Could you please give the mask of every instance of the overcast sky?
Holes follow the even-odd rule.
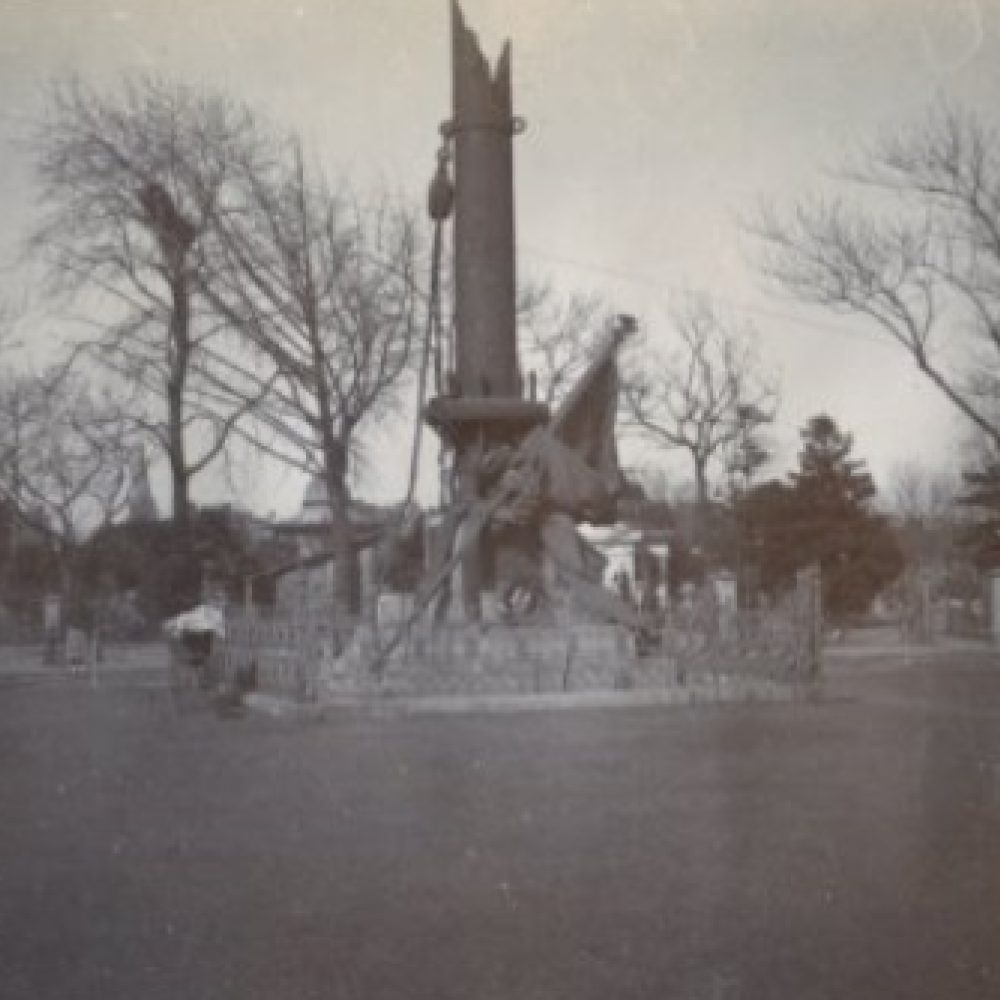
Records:
[[[1000,75],[1000,0],[542,0],[464,0],[467,18],[492,57],[506,36],[513,40],[515,108],[529,123],[516,145],[518,260],[522,273],[554,273],[565,287],[602,292],[619,311],[637,314],[652,337],[668,338],[665,305],[671,289],[705,288],[758,327],[763,362],[782,373],[783,405],[776,433],[786,465],[794,460],[797,426],[822,409],[855,434],[857,450],[883,482],[896,462],[944,458],[962,426],[898,352],[880,342],[872,328],[803,309],[771,295],[760,285],[735,221],[763,196],[779,200],[810,191],[853,144],[896,124],[915,121],[941,96],[995,116]],[[120,0],[0,0],[0,134],[15,137],[38,108],[38,86],[53,74],[72,70],[97,83],[111,83],[126,69],[150,70],[230,90],[281,123],[296,126],[331,173],[347,173],[357,184],[388,181],[422,201],[434,159],[438,125],[450,112],[448,0]],[[7,257],[30,214],[30,174],[18,148],[5,144],[1,188],[0,257]],[[300,482],[290,478],[247,493],[254,507],[286,512],[297,504]],[[393,462],[365,491],[382,498],[401,488],[403,462]]]

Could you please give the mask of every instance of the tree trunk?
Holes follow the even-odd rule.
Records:
[[[697,504],[702,511],[707,511],[709,503],[709,487],[707,475],[707,463],[705,459],[699,455],[695,455],[694,457]]]
[[[190,490],[189,477],[187,471],[182,464],[177,464],[171,454],[172,492],[172,517],[174,525],[178,528],[186,530],[190,525]],[[180,461],[183,464],[183,444],[181,444],[182,454]]]
[[[355,547],[349,514],[350,495],[346,483],[346,447],[330,434],[325,443],[325,478],[331,519],[330,526],[330,545],[335,558],[334,606],[337,611],[354,618],[360,611],[360,587],[358,553]]]
[[[73,554],[69,542],[62,540],[57,545],[55,551],[60,589],[64,635],[66,627],[81,628],[85,625],[80,591],[77,585]]]
[[[166,394],[169,461],[172,478],[172,515],[175,526],[186,529],[190,523],[190,502],[189,485],[190,473],[187,467],[184,431],[184,396],[191,349],[190,340],[190,310],[189,291],[183,275],[178,275],[172,283],[172,314],[170,320],[169,342],[171,349],[171,360]]]
[[[697,518],[696,527],[696,537],[698,545],[704,548],[707,541],[708,529],[710,514],[710,503],[709,486],[707,472],[707,458],[697,453],[693,453],[695,472]]]

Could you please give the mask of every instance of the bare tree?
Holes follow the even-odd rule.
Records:
[[[994,374],[1000,355],[1000,147],[996,136],[971,114],[938,107],[918,126],[883,136],[857,154],[839,176],[857,198],[803,201],[784,212],[765,206],[746,225],[761,247],[759,263],[764,275],[779,288],[801,300],[839,312],[864,316],[901,348],[946,398],[999,447],[1000,427],[995,403],[1000,387]]]
[[[710,465],[758,427],[774,418],[778,400],[777,386],[761,372],[753,348],[752,329],[724,317],[707,296],[693,294],[677,297],[671,304],[671,317],[677,346],[666,355],[659,354],[647,343],[638,345],[622,388],[626,423],[653,444],[686,451],[692,460],[697,502],[704,509],[708,505],[710,490]],[[641,355],[641,366],[633,360]]]
[[[13,346],[13,342],[16,316],[14,309],[7,301],[0,299],[0,351],[5,355],[9,347]]]
[[[977,532],[970,532],[976,514],[960,500],[961,486],[956,477],[914,461],[907,461],[892,468],[889,481],[889,496],[896,523],[896,533],[907,564],[898,586],[902,626],[912,637],[928,639],[932,632],[930,603],[934,592],[959,593],[969,572],[969,553],[961,551]]]
[[[610,323],[612,311],[599,295],[576,293],[563,296],[550,281],[537,279],[523,283],[519,293],[517,308],[522,362],[522,368],[537,379],[538,399],[551,405],[557,403],[563,398],[586,368]]]
[[[74,556],[87,533],[111,522],[125,507],[129,439],[127,422],[122,411],[63,363],[36,375],[6,376],[0,384],[0,502],[18,530],[44,540],[59,565],[63,593],[71,605],[75,595]]]
[[[297,149],[279,184],[263,182],[257,173],[247,172],[241,210],[230,214],[211,249],[212,284],[204,291],[220,315],[241,333],[271,371],[273,384],[267,406],[256,413],[257,443],[280,459],[323,479],[332,516],[331,541],[338,558],[339,589],[355,605],[357,596],[353,581],[353,548],[349,519],[349,471],[364,428],[377,423],[396,406],[418,334],[417,250],[414,224],[408,213],[386,198],[367,206],[347,191],[333,192],[320,177],[307,170]]]
[[[248,110],[227,99],[147,77],[126,78],[121,94],[103,95],[74,80],[57,82],[49,89],[45,117],[32,137],[42,213],[28,246],[45,265],[50,289],[73,298],[95,333],[86,336],[76,349],[119,377],[130,394],[131,419],[161,448],[171,470],[174,521],[183,526],[189,520],[191,480],[218,458],[234,425],[267,388],[253,370],[239,364],[231,333],[205,310],[197,291],[204,283],[198,246],[227,207],[233,171],[265,170],[273,151]]]
[[[891,470],[889,488],[890,501],[894,513],[907,520],[934,522],[953,514],[959,485],[955,478],[942,471],[932,469],[916,461],[907,461],[898,464]]]

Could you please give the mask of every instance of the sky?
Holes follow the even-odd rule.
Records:
[[[757,330],[762,365],[782,377],[782,407],[774,427],[778,472],[794,463],[799,426],[824,410],[855,436],[856,450],[884,486],[901,462],[944,463],[951,459],[963,426],[906,359],[863,322],[804,308],[765,289],[753,264],[753,249],[737,224],[764,198],[780,204],[820,188],[848,150],[885,129],[917,122],[942,98],[995,117],[1000,79],[1000,0],[464,0],[465,15],[491,58],[512,39],[515,112],[527,120],[527,131],[515,141],[519,274],[550,275],[565,289],[600,293],[617,311],[635,314],[652,341],[669,344],[668,300],[672,292],[704,289]],[[72,71],[103,87],[130,70],[150,71],[230,91],[281,124],[298,128],[319,163],[359,185],[389,184],[422,203],[432,169],[440,122],[450,114],[450,45],[448,0],[118,0],[0,0],[0,264],[10,261],[33,210],[30,165],[18,140],[39,110],[39,88],[52,76]],[[404,488],[407,432],[396,426],[378,437],[362,493],[388,500]],[[302,478],[265,467],[244,470],[235,483],[254,509],[288,514],[299,502]],[[429,442],[423,460],[421,497],[433,499],[435,454]],[[0,295],[20,295],[20,272],[0,269]],[[22,334],[45,344],[53,329],[27,320]],[[201,488],[204,499],[220,499],[227,487],[218,476]],[[647,465],[656,459],[626,446],[629,461]]]

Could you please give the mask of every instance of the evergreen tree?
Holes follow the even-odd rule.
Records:
[[[792,585],[799,569],[818,564],[821,572],[824,615],[832,622],[842,622],[865,611],[873,598],[900,574],[904,558],[894,533],[887,520],[872,508],[877,489],[863,461],[853,457],[853,436],[842,431],[830,416],[820,415],[811,419],[801,433],[803,443],[797,470],[790,474],[787,482],[769,481],[747,492],[740,517],[748,536],[751,558],[758,571],[761,590],[773,596]]]
[[[751,487],[738,497],[735,514],[741,536],[742,556],[747,566],[746,577],[752,580],[756,591],[773,599],[794,585],[796,572],[804,565],[801,549],[796,543],[794,528],[797,514],[795,491],[787,483],[776,480],[770,480]]]
[[[873,598],[900,574],[904,558],[888,520],[872,509],[877,490],[864,461],[852,457],[853,436],[841,430],[833,419],[823,413],[811,419],[801,433],[803,445],[799,455],[799,470],[790,475],[792,499],[791,535],[801,566],[816,563],[820,566],[824,615],[831,621],[842,622],[865,611]]]
[[[811,500],[821,504],[831,512],[838,510],[847,511],[865,507],[875,496],[877,491],[871,476],[866,470],[864,461],[850,458],[853,447],[853,436],[842,431],[831,417],[822,414],[812,418],[801,432],[803,447],[799,454],[799,471],[791,474],[789,478],[803,500]]]

